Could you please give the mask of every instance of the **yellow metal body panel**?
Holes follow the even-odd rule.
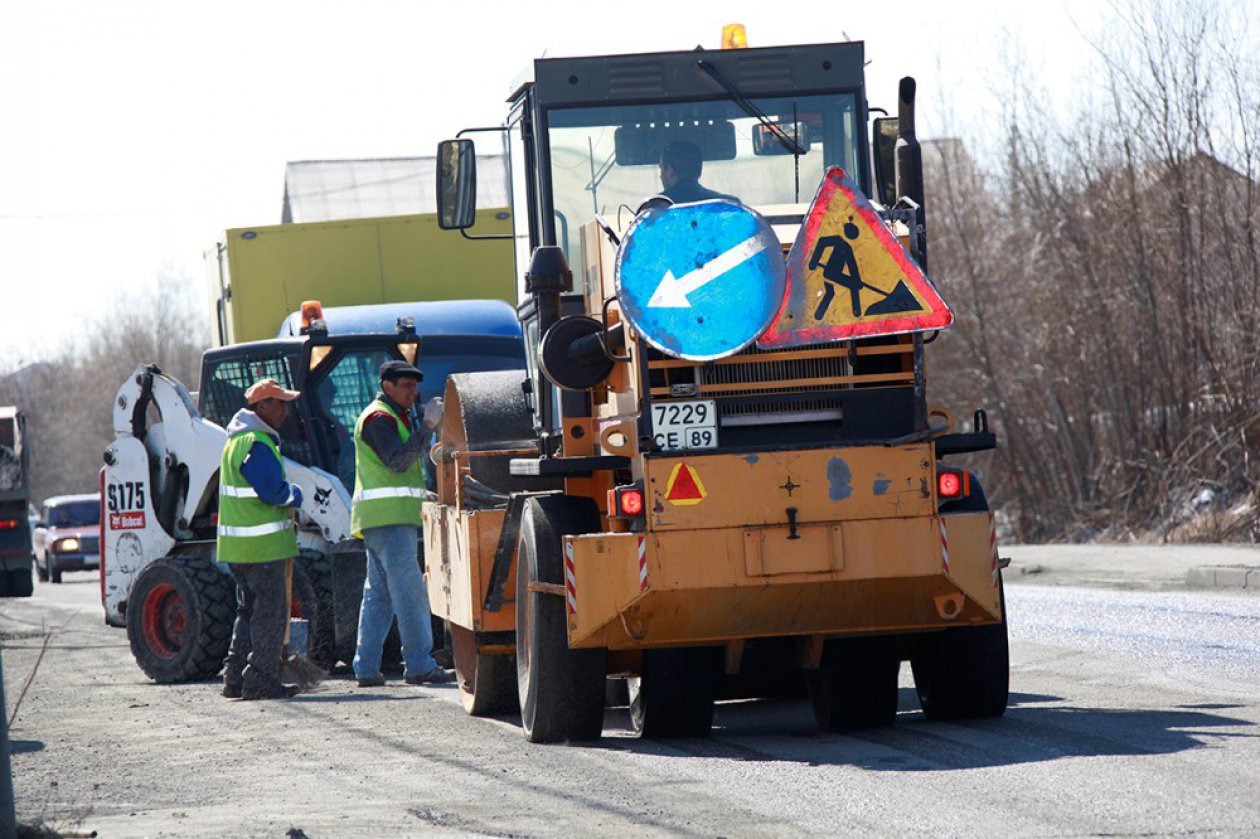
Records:
[[[647,459],[644,466],[652,531],[703,529],[758,525],[787,525],[789,508],[794,509],[798,524],[830,522],[847,519],[884,519],[932,516],[935,510],[931,447],[926,444],[888,448],[879,446],[773,452],[744,455],[721,454]],[[670,501],[669,479],[679,463],[684,463],[698,476],[706,491],[701,502]]]
[[[427,582],[433,614],[467,629],[490,632],[515,630],[515,576],[509,574],[502,608],[497,612],[484,611],[482,607],[492,571],[494,557],[505,514],[503,510],[460,511],[449,505],[429,503],[423,509]]]
[[[644,460],[651,510],[646,533],[605,533],[565,537],[573,572],[565,584],[570,646],[626,651],[777,636],[832,636],[923,631],[1001,619],[1000,592],[991,515],[982,512],[938,515],[930,444],[895,447],[856,447],[742,455],[722,454]],[[424,513],[430,593],[434,614],[476,631],[512,631],[515,624],[514,574],[499,613],[482,611],[504,513],[500,511],[461,512],[451,504],[427,504]],[[684,461],[705,486],[700,503],[672,504],[664,485]],[[568,490],[577,492],[593,479],[574,480]]]
[[[867,519],[798,528],[799,539],[789,539],[788,527],[730,528],[567,537],[573,553],[573,606],[569,612],[569,640],[572,647],[606,647],[616,650],[718,642],[757,637],[815,635],[830,636],[939,629],[955,625],[992,622],[1002,617],[987,513],[948,515],[949,569],[947,573],[939,518]]]
[[[511,241],[473,241],[438,228],[436,214],[277,225],[227,230],[218,246],[208,252],[213,307],[223,306],[227,344],[275,337],[283,320],[306,300],[319,300],[326,306],[466,299],[501,299],[515,306],[516,294]],[[511,233],[511,221],[505,209],[481,212],[473,234]]]

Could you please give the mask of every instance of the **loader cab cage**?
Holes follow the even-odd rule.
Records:
[[[203,355],[198,410],[207,419],[226,429],[237,411],[246,407],[244,392],[260,378],[273,378],[286,388],[301,390],[301,378],[298,373],[303,340],[248,343],[210,351]],[[299,399],[299,404],[282,429],[280,449],[283,455],[305,465],[316,465],[312,446],[301,430],[302,407]]]
[[[302,394],[281,431],[281,454],[305,465],[318,467],[337,476],[348,490],[353,487],[355,478],[353,435],[357,419],[379,390],[379,367],[384,360],[399,359],[419,364],[424,374],[416,410],[420,411],[427,400],[442,393],[446,377],[453,372],[525,369],[524,352],[520,338],[495,335],[451,335],[417,336],[357,334],[272,340],[232,346],[207,352],[203,357],[199,409],[204,417],[226,428],[235,412],[245,407],[244,392],[258,378],[271,377]]]

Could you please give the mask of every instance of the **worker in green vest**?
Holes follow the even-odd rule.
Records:
[[[392,619],[396,617],[402,644],[406,684],[444,683],[454,681],[454,675],[438,666],[432,655],[433,642],[429,599],[418,556],[420,516],[425,493],[424,436],[413,427],[413,409],[418,396],[421,371],[404,361],[386,361],[379,369],[381,390],[359,417],[354,433],[356,481],[352,500],[351,533],[365,542],[367,564],[353,668],[360,687],[377,687],[385,683],[381,668],[382,648]]]
[[[221,461],[217,542],[217,560],[226,564],[237,584],[237,610],[230,648],[225,663],[223,696],[245,700],[289,697],[299,691],[297,687],[281,683],[284,631],[290,615],[285,563],[299,554],[291,509],[301,507],[302,491],[286,480],[278,443],[280,438],[278,430],[288,414],[289,405],[300,393],[283,388],[275,379],[262,379],[245,391],[246,407],[236,412],[229,424]]]

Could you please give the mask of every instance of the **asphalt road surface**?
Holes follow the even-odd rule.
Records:
[[[1031,584],[1012,570],[1007,588],[1012,648],[1011,707],[1003,719],[959,724],[928,723],[919,712],[905,665],[897,725],[850,736],[818,733],[804,700],[721,703],[711,739],[643,742],[631,737],[624,709],[607,712],[603,742],[579,747],[530,745],[512,720],[469,719],[451,687],[358,689],[352,681],[332,679],[315,692],[286,702],[246,703],[224,700],[212,683],[161,687],[148,683],[131,659],[123,631],[102,626],[95,575],[68,573],[64,586],[39,585],[33,599],[0,601],[5,689],[9,714],[26,686],[11,732],[19,822],[105,836],[283,836],[294,827],[311,837],[376,835],[493,836],[575,835],[782,836],[788,835],[939,836],[1260,836],[1260,597],[1253,591],[1194,591],[1161,585],[1114,588]],[[36,670],[46,634],[51,639]]]

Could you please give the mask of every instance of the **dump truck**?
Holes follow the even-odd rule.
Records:
[[[1001,716],[1007,705],[1009,651],[993,516],[977,475],[942,460],[997,445],[982,409],[966,425],[927,397],[927,346],[954,316],[929,275],[921,156],[914,128],[914,79],[901,80],[896,117],[869,120],[862,42],[543,59],[513,96],[502,128],[468,130],[510,156],[516,275],[528,370],[451,376],[435,458],[439,498],[424,509],[431,606],[448,623],[463,702],[473,716],[519,709],[524,733],[534,743],[599,738],[609,679],[626,681],[631,724],[641,736],[703,736],[711,730],[715,702],[735,676],[763,694],[803,676],[818,725],[833,731],[889,724],[897,717],[899,666],[909,660],[923,712],[931,719]],[[475,140],[462,134],[439,145],[439,224],[461,230],[477,219]],[[702,200],[675,199],[679,180]]]
[[[481,242],[442,234],[434,213],[384,217],[281,224],[227,229],[205,253],[212,333],[216,347],[275,337],[279,325],[306,300],[319,300],[328,312],[338,307],[476,299],[501,300],[514,305],[517,299],[511,273],[511,247],[504,241]],[[501,235],[510,228],[508,210],[498,208],[484,213],[473,235]]]
[[[17,406],[0,407],[0,597],[29,597],[34,593],[32,571],[34,564],[31,523],[29,519],[30,494],[29,483],[29,452],[25,442],[25,416]]]

